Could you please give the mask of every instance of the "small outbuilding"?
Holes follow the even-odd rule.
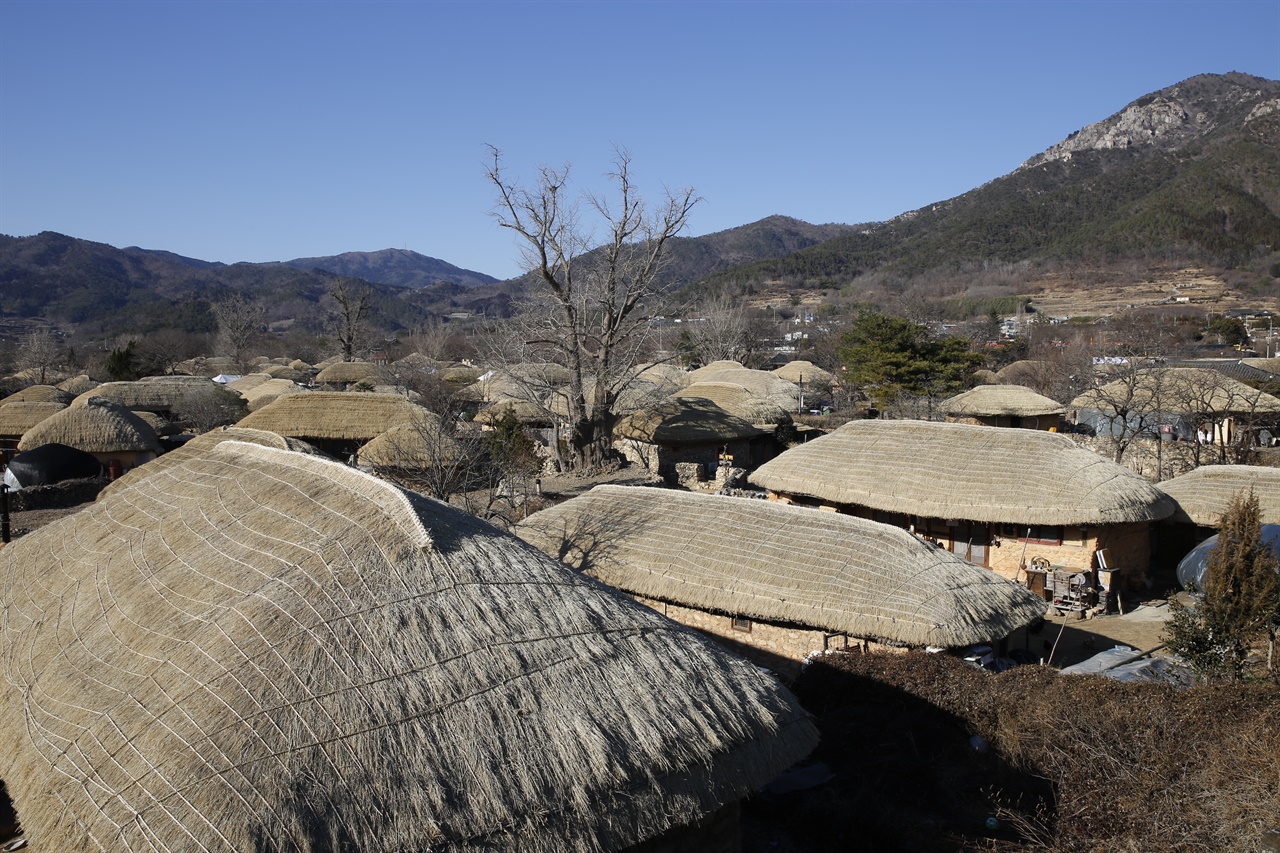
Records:
[[[677,480],[677,465],[696,465],[696,480],[709,479],[721,464],[749,467],[752,456],[752,443],[770,435],[703,398],[672,398],[654,406],[634,412],[621,420],[614,428],[614,447],[630,462],[671,481]]]

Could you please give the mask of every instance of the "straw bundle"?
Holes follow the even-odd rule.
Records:
[[[325,384],[346,384],[365,383],[369,385],[380,384],[383,380],[383,371],[380,366],[369,362],[357,361],[348,362],[340,361],[326,367],[316,375],[316,381]]]
[[[697,636],[457,509],[405,492],[335,462],[226,441],[204,455],[172,465],[0,551],[0,596],[7,604],[0,642],[0,769],[29,838],[42,850],[204,850],[521,851],[582,853],[622,849],[740,798],[809,751],[817,737],[805,713],[776,682]]]
[[[1109,401],[1125,400],[1133,411],[1196,412],[1210,412],[1221,414],[1249,413],[1272,415],[1280,414],[1280,399],[1208,368],[1183,368],[1142,371],[1130,389],[1128,379],[1122,379],[1082,394],[1072,401],[1071,407],[1109,411],[1113,408]]]
[[[743,386],[735,383],[702,381],[691,384],[672,396],[679,398],[697,398],[709,400],[729,413],[754,425],[763,425],[774,426],[793,422],[790,413],[772,400],[758,396]]]
[[[1213,465],[1198,468],[1180,476],[1158,484],[1158,488],[1173,499],[1178,504],[1171,521],[1214,527],[1218,526],[1232,499],[1241,493],[1252,491],[1259,500],[1263,524],[1280,524],[1280,469],[1243,465]]]
[[[536,547],[614,587],[633,594],[703,610],[800,625],[893,644],[951,647],[998,640],[1044,615],[1044,600],[1025,589],[890,525],[765,501],[636,487],[598,486],[587,494],[530,516],[513,531]]]
[[[45,419],[25,433],[18,446],[18,450],[26,450],[50,443],[59,443],[92,453],[141,452],[159,452],[159,442],[153,429],[136,414],[115,402],[101,397],[77,397],[71,405]]]
[[[719,442],[758,437],[764,433],[747,421],[733,415],[708,400],[700,398],[672,398],[655,406],[635,412],[621,420],[614,428],[614,437],[662,445]]]
[[[1024,386],[1008,384],[1004,385],[981,385],[945,400],[939,407],[945,414],[961,417],[1035,417],[1065,414],[1065,407],[1055,401]]]
[[[786,451],[751,474],[751,483],[776,492],[811,496],[820,500],[930,518],[1054,525],[1123,523],[1163,519],[1173,512],[1173,501],[1135,473],[1071,442],[1066,436],[1038,431],[919,421],[869,421],[852,421],[832,433]]]
[[[309,392],[288,394],[252,412],[239,422],[239,426],[270,431],[281,435],[307,439],[368,441],[396,425],[422,422],[429,414],[425,409],[397,395],[351,392]]]
[[[28,431],[47,418],[66,408],[66,404],[57,402],[5,402],[0,405],[0,439],[11,441],[15,441]]]
[[[773,371],[774,374],[788,381],[798,384],[802,382],[807,386],[820,385],[831,385],[836,381],[836,377],[829,372],[807,361],[801,360],[795,360]]]
[[[24,402],[56,402],[65,405],[70,403],[75,397],[69,392],[50,385],[30,385],[0,400],[0,404],[6,404]]]

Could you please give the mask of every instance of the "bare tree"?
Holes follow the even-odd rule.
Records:
[[[706,304],[696,317],[689,318],[684,330],[688,337],[688,345],[703,365],[719,360],[730,360],[746,364],[760,347],[759,330],[752,322],[752,317],[743,300],[723,295]]]
[[[48,327],[40,327],[32,330],[22,336],[18,344],[15,362],[19,370],[30,371],[31,376],[40,385],[46,384],[51,371],[57,368],[64,351],[62,344],[58,337]]]
[[[494,216],[501,227],[511,229],[523,242],[522,261],[536,288],[536,297],[521,315],[522,341],[532,360],[555,362],[568,369],[570,377],[565,395],[568,406],[569,447],[574,468],[599,467],[609,450],[617,398],[634,374],[632,369],[649,328],[643,306],[659,291],[659,275],[669,240],[683,230],[698,198],[691,188],[668,194],[659,208],[650,215],[632,181],[629,153],[618,150],[611,179],[615,185],[614,199],[588,193],[582,198],[607,232],[604,243],[590,252],[591,232],[579,219],[579,202],[570,198],[569,169],[541,168],[535,188],[525,188],[502,172],[500,151],[491,147],[492,161],[485,173],[497,192]]]
[[[207,351],[207,336],[189,334],[173,328],[164,328],[146,335],[138,344],[138,356],[142,364],[142,371],[149,375],[171,374],[177,364]]]
[[[266,315],[263,306],[246,298],[242,293],[233,294],[209,305],[218,326],[218,346],[220,353],[231,357],[243,368],[252,354],[250,349],[259,337],[266,323]]]
[[[357,356],[366,355],[372,348],[373,335],[367,321],[372,306],[373,294],[369,286],[344,278],[338,278],[329,288],[327,293],[334,301],[336,308],[332,311],[330,320],[333,332],[340,346],[342,359],[349,362],[357,360]]]

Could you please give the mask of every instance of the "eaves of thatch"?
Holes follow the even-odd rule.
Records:
[[[864,506],[883,511],[932,518],[1052,525],[1113,524],[1157,520],[1172,514],[1173,502],[1148,482],[1127,469],[1077,445],[1064,436],[1046,432],[938,422],[865,420],[850,422],[834,432],[791,449],[757,469],[749,478],[755,485],[775,492],[807,496],[835,504]]]
[[[871,521],[766,501],[636,487],[599,486],[586,494],[528,517],[514,532],[540,549],[610,585],[636,595],[698,609],[791,624],[894,644],[951,647],[998,640],[1044,615],[1044,601],[1024,587],[967,562],[900,529]]]
[[[980,385],[943,401],[938,408],[947,415],[969,417],[1035,417],[1065,414],[1066,408],[1056,401],[1022,385]]]
[[[310,439],[367,441],[397,425],[420,422],[430,415],[426,410],[398,395],[352,392],[310,392],[285,395],[254,411],[238,422],[239,426],[265,430],[287,436]]]
[[[614,437],[658,445],[670,445],[721,442],[758,437],[764,433],[747,421],[731,414],[708,400],[701,398],[672,398],[654,406],[634,412],[621,420],[614,427]]]
[[[1259,500],[1262,524],[1280,524],[1280,469],[1245,465],[1212,465],[1200,467],[1178,477],[1160,483],[1156,486],[1176,502],[1177,508],[1170,521],[1214,527],[1219,525],[1233,498],[1243,493],[1252,492]]]
[[[17,440],[29,430],[47,418],[66,408],[66,404],[57,402],[0,402],[0,439]]]
[[[26,450],[50,443],[58,443],[91,453],[159,452],[159,443],[155,431],[136,414],[114,401],[94,396],[80,396],[66,408],[43,420],[25,433],[18,446],[18,450]]]
[[[7,605],[0,629],[0,771],[29,840],[37,850],[233,851],[343,849],[594,853],[621,849],[704,816],[752,791],[814,747],[817,733],[794,697],[751,665],[460,510],[408,493],[338,463],[254,445],[225,441],[204,455],[174,464],[0,550],[0,599]]]

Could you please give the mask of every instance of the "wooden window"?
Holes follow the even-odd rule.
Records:
[[[743,617],[731,617],[731,626],[733,630],[750,633],[752,629],[752,623],[750,619]]]
[[[1003,526],[1005,537],[1030,544],[1053,545],[1061,545],[1063,540],[1063,526],[1043,525],[1019,525],[1007,524]]]

